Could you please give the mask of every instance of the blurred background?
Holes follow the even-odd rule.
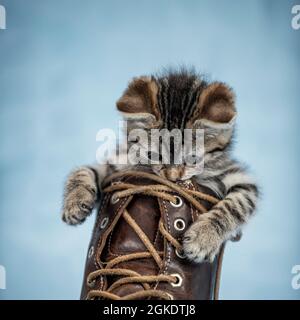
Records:
[[[239,115],[237,140],[235,153],[237,158],[248,163],[264,191],[257,215],[245,230],[240,243],[229,243],[226,250],[222,276],[220,299],[300,299],[300,291],[292,288],[292,266],[300,264],[299,164],[299,152],[300,32],[291,28],[291,9],[298,1],[279,0],[225,1],[199,0],[195,1],[167,0],[88,1],[78,0],[0,0],[0,4],[6,6],[7,30],[0,30],[0,263],[7,269],[7,290],[0,290],[0,299],[79,299],[86,253],[94,221],[93,217],[80,227],[70,227],[61,222],[60,213],[63,183],[68,172],[75,166],[94,162],[97,147],[96,132],[103,128],[117,128],[119,119],[114,105],[131,77],[156,72],[163,66],[194,65],[198,71],[210,75],[210,79],[225,81],[236,90]]]

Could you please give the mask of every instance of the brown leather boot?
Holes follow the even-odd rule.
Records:
[[[187,181],[176,184],[149,173],[139,172],[130,172],[122,174],[116,173],[105,181],[102,204],[99,210],[87,256],[81,299],[91,299],[100,298],[117,300],[156,299],[183,299],[200,300],[217,299],[218,293],[222,257],[224,246],[214,262],[197,264],[186,260],[182,253],[180,244],[182,236],[198,215],[207,210],[218,201],[209,189],[202,187],[191,181]]]

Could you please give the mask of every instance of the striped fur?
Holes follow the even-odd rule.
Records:
[[[152,168],[155,173],[174,181],[195,178],[199,184],[207,186],[219,196],[220,202],[208,212],[200,216],[186,232],[183,241],[184,250],[189,259],[198,262],[205,260],[212,261],[223,243],[241,230],[242,226],[246,224],[255,210],[259,194],[258,188],[253,180],[248,174],[246,169],[231,157],[231,148],[235,115],[234,96],[231,89],[222,83],[216,83],[210,84],[193,72],[185,70],[171,71],[155,77],[145,77],[134,79],[118,102],[117,106],[120,111],[126,112],[125,117],[129,122],[130,129],[135,128],[151,129],[155,127],[168,129],[203,128],[205,132],[204,172],[195,167],[172,165],[153,165]],[[108,158],[107,165],[82,167],[72,172],[69,176],[66,183],[63,208],[63,220],[70,224],[77,224],[83,222],[100,200],[101,192],[101,182],[106,175],[126,168],[140,170],[138,166],[133,168],[128,165],[120,165],[112,164]],[[127,150],[122,150],[118,157],[126,156]]]
[[[200,185],[204,185],[213,190],[219,195],[221,201],[208,212],[200,216],[198,219],[185,234],[184,243],[185,252],[190,259],[199,262],[205,260],[213,261],[214,257],[218,252],[222,243],[238,234],[254,213],[259,195],[259,191],[257,186],[254,181],[242,166],[238,162],[231,160],[224,154],[219,154],[205,169],[203,175],[195,177]],[[202,232],[208,228],[208,233]]]
[[[160,75],[157,79],[157,83],[159,88],[158,97],[158,103],[163,123],[163,128],[167,128],[169,130],[176,128],[183,130],[196,109],[198,98],[203,89],[207,84],[205,81],[198,77],[196,73],[183,69],[179,72],[173,71],[169,71],[165,74]]]

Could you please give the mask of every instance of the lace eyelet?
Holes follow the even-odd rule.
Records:
[[[176,247],[175,252],[176,256],[180,258],[181,259],[186,259],[186,256],[184,252],[182,250],[181,252],[179,251],[178,250]]]
[[[172,206],[178,208],[176,207],[180,207],[184,204],[183,203],[182,199],[178,196],[174,196],[175,200],[176,198],[176,203],[175,203],[171,201],[170,202],[170,203]]]
[[[91,288],[93,288],[95,286],[96,282],[95,278],[94,280],[91,281],[87,280],[87,286]]]
[[[91,246],[88,252],[88,258],[91,258],[93,256],[94,252],[94,246]]]
[[[175,274],[171,274],[171,276],[175,277],[177,280],[174,284],[172,281],[171,285],[174,287],[180,287],[182,284],[183,280],[180,274],[176,273]]]
[[[107,225],[109,221],[109,218],[108,217],[104,217],[102,221],[101,220],[100,229],[104,229]]]
[[[115,196],[115,194],[111,196],[111,201],[110,199],[111,203],[112,205],[113,203],[113,205],[119,202],[120,199]]]
[[[174,220],[174,228],[178,231],[183,231],[185,229],[186,225],[185,221],[182,218],[178,218]]]
[[[169,298],[169,300],[174,300],[174,298],[172,294],[166,292],[166,293]]]

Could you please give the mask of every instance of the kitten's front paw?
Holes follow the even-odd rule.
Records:
[[[200,218],[191,225],[191,226],[186,232],[183,239],[183,246],[184,252],[188,259],[195,262],[199,263],[203,261],[207,261],[211,262],[213,261],[221,246],[223,241],[218,234],[214,226],[208,221]]]
[[[89,169],[84,168],[77,170],[70,175],[66,183],[62,217],[63,221],[70,225],[74,225],[82,223],[88,215],[90,215],[95,205],[97,196],[97,187],[94,179]]]

